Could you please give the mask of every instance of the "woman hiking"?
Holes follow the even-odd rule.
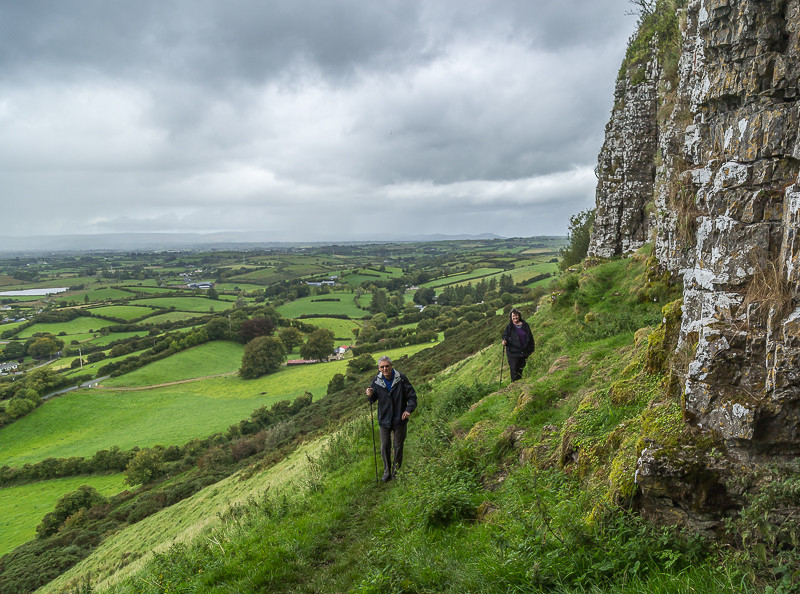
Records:
[[[510,312],[510,320],[502,335],[502,343],[506,349],[507,357],[511,375],[511,381],[514,382],[521,378],[528,357],[534,352],[535,344],[531,330],[527,322],[525,322],[519,309],[513,308]]]

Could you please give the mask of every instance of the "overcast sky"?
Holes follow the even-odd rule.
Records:
[[[596,180],[593,171],[612,105],[615,78],[634,24],[627,0],[260,0],[139,0],[135,2],[27,0],[0,3],[0,234],[17,236],[127,232],[176,232],[265,231],[276,241],[345,241],[380,235],[490,233],[506,236],[564,235],[570,215],[593,205]]]

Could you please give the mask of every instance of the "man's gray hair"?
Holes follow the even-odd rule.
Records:
[[[387,356],[383,356],[379,359],[378,364],[379,364],[384,361],[388,361],[389,364],[392,364],[392,360]]]

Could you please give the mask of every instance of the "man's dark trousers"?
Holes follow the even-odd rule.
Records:
[[[392,475],[401,468],[403,457],[403,447],[407,432],[407,423],[402,423],[390,429],[380,426],[381,454],[384,466],[384,478]],[[392,467],[392,457],[391,453],[392,447],[392,433],[394,444],[394,470]]]

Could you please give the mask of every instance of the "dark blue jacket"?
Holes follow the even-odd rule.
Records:
[[[379,372],[370,385],[373,391],[373,396],[367,398],[372,402],[378,401],[378,421],[380,427],[389,428],[395,427],[408,422],[408,419],[404,420],[401,419],[403,412],[413,412],[417,406],[417,397],[414,389],[407,377],[395,369],[392,385],[388,387],[383,374]]]

